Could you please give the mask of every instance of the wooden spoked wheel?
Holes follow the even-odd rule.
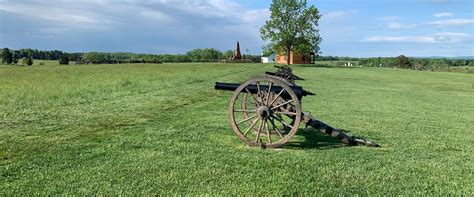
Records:
[[[287,83],[278,78],[270,77],[260,77],[249,80],[238,87],[235,91],[231,99],[228,110],[229,121],[233,130],[242,141],[251,146],[270,147],[280,147],[291,139],[298,130],[302,115],[300,103],[297,96]]]
[[[254,99],[248,94],[243,94],[242,96],[241,103],[242,113],[245,119],[250,117],[252,113],[247,112],[249,107],[247,106],[255,106],[256,103]],[[268,75],[264,77],[266,77],[275,79],[280,81],[289,86],[292,86],[293,84],[289,82],[285,79],[277,76]],[[291,130],[288,126],[284,125],[282,125],[284,129],[280,131],[283,133],[287,133]],[[291,125],[294,123],[296,117],[294,116],[287,116],[292,118]],[[281,101],[278,103],[283,103],[284,99],[280,96],[277,101]],[[257,131],[258,129],[258,125],[255,125],[251,128]],[[280,113],[275,116],[282,118]],[[251,125],[252,123],[248,120],[247,124]],[[295,106],[289,105],[285,106],[288,107],[293,107]],[[246,99],[251,99],[249,100]]]

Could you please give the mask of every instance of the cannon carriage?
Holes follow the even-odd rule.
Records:
[[[216,82],[215,89],[220,90],[225,90],[234,92],[230,100],[228,108],[228,118],[232,128],[235,133],[242,141],[251,146],[267,147],[270,148],[280,147],[289,141],[297,132],[301,123],[302,122],[309,126],[324,132],[339,139],[343,142],[350,145],[356,145],[361,144],[371,146],[379,146],[376,144],[366,140],[348,135],[341,130],[333,127],[313,117],[308,113],[303,112],[301,106],[302,97],[307,96],[314,95],[314,93],[304,90],[301,86],[297,86],[294,81],[303,79],[293,74],[291,68],[287,66],[275,66],[279,70],[276,72],[266,72],[266,76],[257,77],[249,80],[241,84]]]

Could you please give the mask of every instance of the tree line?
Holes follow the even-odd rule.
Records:
[[[470,67],[474,66],[474,59],[458,59],[436,58],[414,58],[408,57],[401,55],[397,57],[387,57],[365,58],[359,58],[359,65],[370,67],[384,67],[397,68],[419,70],[427,70],[431,71],[444,70],[449,70],[450,67],[457,67],[470,66]]]
[[[474,66],[474,58],[465,58],[461,59],[455,58],[450,59],[448,58],[433,58],[411,57],[406,57],[405,55],[401,55],[396,57],[381,57],[359,58],[354,57],[332,56],[319,56],[315,57],[315,61],[357,61],[359,65],[367,67],[381,67],[398,68],[420,70],[426,70],[439,68],[444,67],[469,66]]]
[[[57,60],[61,64],[69,64],[70,61],[74,61],[77,64],[109,64],[132,63],[151,63],[174,62],[219,62],[226,61],[228,63],[234,52],[229,50],[223,52],[212,48],[200,49],[195,49],[183,54],[148,54],[126,53],[121,52],[113,53],[96,52],[80,53],[68,53],[57,50],[49,51],[44,51],[32,49],[26,49],[12,50],[5,48],[0,51],[2,62],[7,64],[32,65],[33,59],[44,60]],[[349,57],[329,56],[321,56],[319,55],[315,57],[315,61],[358,61],[358,65],[369,67],[383,67],[398,68],[420,70],[446,70],[452,67],[460,67],[465,66],[474,67],[474,59],[458,59],[436,58],[419,58],[407,57],[403,55],[396,57],[384,57],[362,58]],[[244,55],[247,62],[260,62],[260,55]]]
[[[230,59],[234,53],[231,49],[223,52],[212,48],[198,49],[194,49],[183,54],[143,54],[119,52],[112,53],[98,52],[76,53],[69,53],[57,50],[49,51],[45,51],[33,49],[23,49],[15,50],[4,48],[1,53],[3,62],[9,64],[15,64],[23,58],[43,60],[57,60],[61,64],[69,64],[70,61],[74,61],[77,64],[110,64],[133,63],[151,63],[174,62],[219,62]],[[260,55],[244,55],[244,58],[250,62],[260,62]]]

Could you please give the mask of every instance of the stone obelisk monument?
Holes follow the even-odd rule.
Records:
[[[238,60],[242,59],[242,55],[241,55],[239,42],[237,40],[237,46],[235,52],[234,50],[234,54],[232,58],[234,60]]]

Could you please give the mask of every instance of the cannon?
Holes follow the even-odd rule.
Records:
[[[341,129],[336,128],[322,121],[315,118],[308,113],[302,111],[301,104],[302,98],[306,96],[316,95],[306,90],[294,83],[295,80],[304,80],[293,74],[291,68],[287,66],[275,66],[279,70],[276,72],[266,72],[266,76],[257,77],[249,80],[241,84],[216,82],[215,89],[220,90],[233,91],[228,108],[228,118],[233,131],[243,142],[251,146],[255,146],[267,148],[273,148],[280,147],[292,139],[298,130],[301,122],[340,140],[344,143],[350,145],[380,146],[375,143],[362,138],[348,135]]]
[[[281,86],[274,86],[270,87],[267,85],[259,85],[261,84],[255,85],[252,84],[246,87],[246,88],[249,92],[253,94],[257,94],[259,91],[268,92],[271,87],[271,93],[277,93],[283,90]],[[216,82],[215,89],[222,90],[235,91],[240,85],[241,84],[233,83],[226,83]],[[304,90],[302,87],[298,86],[290,86],[291,90],[295,93],[297,97],[301,100],[303,96],[314,95],[314,93]],[[280,96],[285,99],[287,99],[291,98],[290,94],[288,92],[284,91],[283,92]]]

